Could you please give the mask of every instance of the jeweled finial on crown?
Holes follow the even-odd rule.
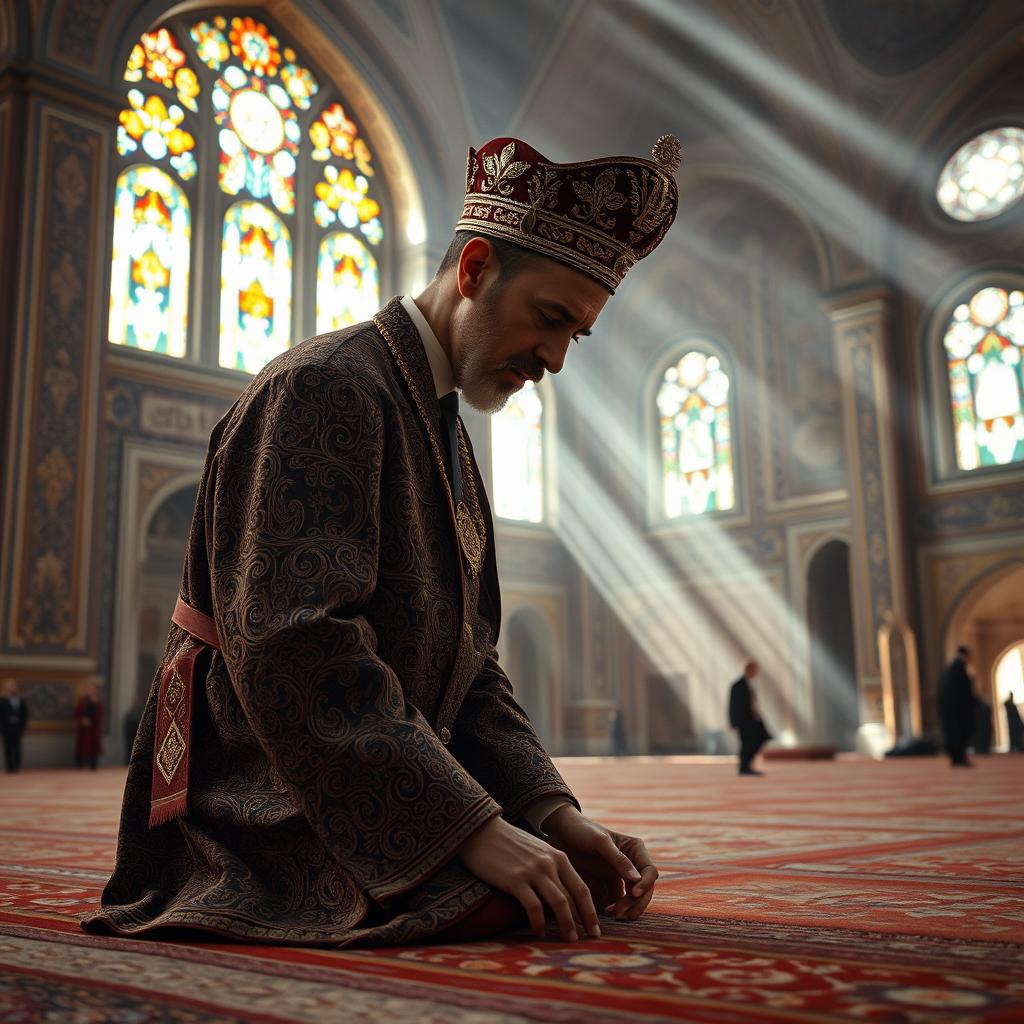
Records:
[[[652,149],[652,159],[669,173],[674,173],[680,165],[682,157],[682,146],[680,140],[672,134],[666,134],[659,138]]]

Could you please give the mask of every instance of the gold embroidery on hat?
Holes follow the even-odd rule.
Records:
[[[618,210],[626,203],[626,197],[623,193],[616,191],[617,172],[607,168],[598,175],[593,184],[580,180],[573,180],[573,188],[582,203],[574,205],[571,212],[572,216],[584,223],[592,222],[608,231],[614,228],[616,221],[614,217],[608,217],[605,212]]]
[[[655,162],[665,169],[669,173],[674,173],[680,165],[682,158],[682,146],[680,140],[672,134],[667,134],[659,137],[652,149],[652,156]]]
[[[529,169],[529,164],[523,161],[515,160],[515,142],[509,142],[497,158],[492,154],[484,155],[482,163],[487,176],[481,184],[482,191],[488,192],[496,190],[501,195],[510,195],[514,187],[509,183],[510,179],[516,178]]]
[[[635,216],[634,225],[630,232],[630,241],[635,244],[648,234],[656,230],[669,211],[672,201],[668,180],[662,176],[656,175],[652,176],[646,169],[641,168],[639,177],[632,169],[627,169],[627,176],[630,182],[630,207]]]

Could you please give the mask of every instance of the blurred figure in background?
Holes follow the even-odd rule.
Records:
[[[954,659],[943,671],[938,684],[938,709],[946,751],[953,766],[971,766],[967,756],[967,748],[973,732],[975,723],[975,699],[971,678],[968,672],[969,652],[968,647],[960,646]]]
[[[11,678],[5,681],[3,694],[0,698],[0,731],[4,747],[6,772],[17,772],[21,765],[21,748],[22,736],[29,720],[29,711],[26,699],[19,695],[16,681]]]
[[[982,755],[987,755],[991,753],[993,734],[992,705],[978,696],[974,698],[974,725],[971,743],[975,754]]]
[[[759,669],[757,662],[749,661],[745,666],[743,675],[731,685],[728,712],[730,726],[737,730],[740,742],[739,763],[739,774],[758,776],[764,774],[752,768],[752,762],[761,748],[771,737],[762,719],[751,681],[757,676]]]
[[[611,734],[613,753],[616,756],[624,756],[628,754],[628,745],[626,737],[625,721],[623,708],[620,706],[612,713],[611,724]]]
[[[1004,707],[1008,730],[1010,751],[1024,751],[1024,725],[1013,694],[1010,694],[1004,703]]]
[[[75,712],[76,726],[76,746],[75,755],[76,763],[79,768],[87,765],[94,771],[97,767],[98,758],[102,751],[101,731],[103,708],[95,684],[89,684],[77,703]]]

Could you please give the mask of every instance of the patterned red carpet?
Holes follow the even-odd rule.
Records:
[[[110,868],[123,773],[28,772],[0,778],[0,1022],[147,1022],[334,1021],[465,1024],[688,1021],[697,1022],[851,1021],[920,1024],[1024,1020],[1024,756],[983,759],[974,771],[954,772],[940,759],[899,762],[778,763],[765,779],[739,779],[730,763],[681,759],[565,760],[560,765],[592,816],[646,837],[663,873],[649,916],[634,924],[607,923],[602,940],[570,946],[552,939],[348,952],[98,939],[79,933],[77,918],[95,903]]]

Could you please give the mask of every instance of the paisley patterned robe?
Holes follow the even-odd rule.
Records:
[[[254,941],[301,944],[402,943],[427,938],[475,910],[493,891],[463,868],[454,851],[470,834],[499,812],[514,822],[531,802],[557,794],[573,799],[517,703],[495,656],[500,612],[491,520],[481,477],[463,431],[460,453],[469,509],[483,543],[475,566],[461,547],[443,458],[441,415],[422,342],[397,299],[370,322],[308,340],[261,370],[212,435],[187,550],[180,595],[189,605],[214,617],[222,649],[203,652],[195,667],[187,814],[165,824],[148,828],[158,685],[154,682],[133,750],[121,820],[116,866],[98,909],[82,923],[86,930],[132,935],[188,927]],[[171,625],[165,660],[188,638],[179,626]]]

